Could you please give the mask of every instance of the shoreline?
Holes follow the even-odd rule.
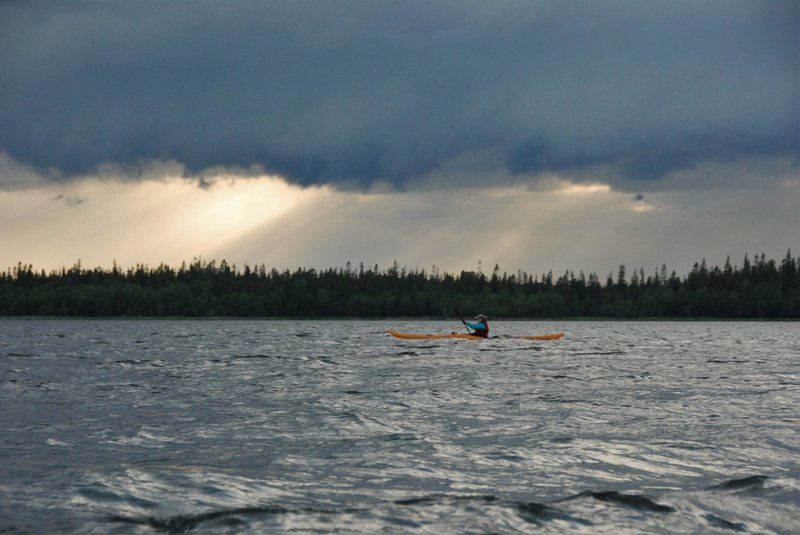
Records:
[[[176,321],[329,321],[333,322],[338,321],[431,321],[450,322],[459,321],[451,318],[441,317],[422,317],[400,316],[374,317],[361,317],[309,316],[305,317],[283,316],[266,316],[262,317],[248,316],[59,316],[19,315],[0,315],[0,321],[17,319],[38,320],[101,320],[159,321],[161,320]],[[637,322],[651,322],[668,323],[689,322],[693,323],[714,322],[737,322],[750,323],[754,322],[775,323],[795,323],[800,322],[799,318],[761,318],[689,317],[638,317],[634,318],[594,317],[541,318],[535,317],[499,317],[491,319],[492,323],[515,322]]]

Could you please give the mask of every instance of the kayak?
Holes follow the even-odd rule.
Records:
[[[422,334],[404,333],[392,330],[387,333],[396,338],[405,339],[456,339],[481,340],[485,338],[465,333],[455,333],[457,332],[438,334]],[[522,336],[513,336],[491,337],[489,338],[508,338],[534,340],[557,340],[564,336],[564,333],[551,333],[553,334]]]
[[[387,333],[396,338],[405,339],[457,339],[480,340],[485,338],[465,333],[457,333],[455,332],[443,334],[418,334],[404,333],[392,330]],[[533,340],[557,340],[564,336],[564,333],[552,333],[554,334],[536,335],[524,336],[490,337],[492,338],[511,338]]]

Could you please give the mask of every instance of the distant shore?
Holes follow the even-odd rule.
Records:
[[[22,320],[43,321],[148,321],[156,322],[163,321],[251,321],[290,322],[294,321],[341,322],[412,322],[416,321],[450,323],[455,325],[453,329],[462,328],[459,319],[434,317],[262,317],[224,316],[78,316],[0,315],[0,321]],[[585,317],[573,317],[569,318],[494,318],[491,324],[493,328],[506,323],[519,323],[530,322],[549,323],[558,322],[563,323],[620,322],[643,323],[647,322],[662,323],[704,323],[727,322],[756,323],[793,323],[800,322],[800,318],[640,318]]]
[[[176,268],[164,265],[153,268],[141,265],[128,269],[83,268],[80,264],[49,273],[21,263],[0,273],[0,316],[84,317],[297,318],[358,318],[367,319],[412,318],[449,319],[460,309],[467,315],[483,313],[494,319],[543,320],[663,320],[800,320],[800,261],[789,253],[779,262],[757,254],[752,261],[745,255],[741,268],[727,261],[723,267],[708,267],[704,261],[695,264],[684,278],[664,266],[647,275],[642,268],[629,272],[621,264],[615,278],[609,273],[603,283],[597,275],[569,271],[558,277],[549,272],[537,277],[522,271],[510,274],[495,266],[490,274],[466,270],[456,274],[410,270],[396,264],[386,269],[364,266],[326,269],[302,268],[280,271],[261,265],[240,269],[225,262],[194,261]]]

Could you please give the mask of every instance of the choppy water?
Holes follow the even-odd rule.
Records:
[[[460,326],[458,322],[63,320],[0,319],[0,533],[247,533],[518,533],[799,533],[800,522],[800,323],[494,322],[494,334],[536,334],[564,330],[568,335],[560,341],[486,340],[401,341],[384,334],[389,327],[411,332],[446,332]]]

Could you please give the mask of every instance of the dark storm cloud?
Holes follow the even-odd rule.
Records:
[[[610,166],[632,179],[654,179],[673,169],[689,168],[709,160],[726,161],[755,156],[797,157],[800,116],[799,35],[800,5],[793,1],[527,2],[350,0],[346,1],[86,1],[68,2],[0,2],[0,148],[21,163],[70,175],[91,172],[104,162],[133,167],[154,160],[177,160],[194,173],[210,167],[259,165],[299,183],[407,181],[474,154],[485,154],[490,170],[519,174]]]

